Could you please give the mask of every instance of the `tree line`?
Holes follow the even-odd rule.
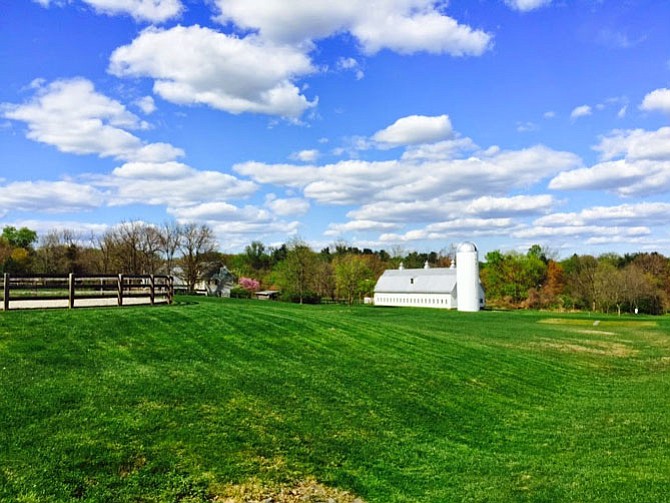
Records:
[[[317,252],[297,237],[280,246],[270,247],[253,240],[241,253],[229,254],[218,252],[212,229],[205,225],[165,222],[161,226],[132,221],[122,223],[99,235],[83,236],[69,230],[53,230],[42,236],[27,228],[5,227],[0,236],[0,272],[19,274],[168,274],[181,278],[188,291],[194,292],[199,281],[208,278],[224,265],[240,279],[232,295],[244,297],[259,289],[279,290],[284,300],[312,304],[326,300],[353,304],[373,295],[376,282],[385,269],[397,268],[402,261],[406,268],[422,268],[426,262],[432,267],[449,267],[455,256],[455,246],[426,253],[406,252],[398,248],[388,251],[354,247],[338,242]],[[534,244],[526,253],[490,251],[480,265],[481,277],[489,306],[513,308],[576,310],[664,314],[670,306],[670,259],[658,253],[607,254],[596,256],[575,254],[561,261],[549,250]]]
[[[557,260],[550,252],[535,244],[524,254],[516,252],[503,253],[498,250],[487,253],[481,269],[481,278],[489,301],[500,306],[522,308],[582,310],[623,313],[621,312],[659,314],[666,313],[670,307],[670,259],[656,252],[644,252],[621,255],[613,253],[608,253],[598,256],[574,254],[563,260]]]

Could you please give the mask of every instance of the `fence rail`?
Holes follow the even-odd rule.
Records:
[[[136,304],[172,303],[174,296],[174,282],[172,276],[160,275],[76,275],[72,272],[68,275],[51,275],[15,276],[5,272],[2,277],[2,308],[6,310],[36,307],[65,307],[69,308],[89,306]]]

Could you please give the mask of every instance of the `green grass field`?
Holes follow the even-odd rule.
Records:
[[[657,502],[670,501],[670,318],[596,317],[525,312],[458,313],[426,309],[317,306],[182,297],[175,306],[0,312],[0,501],[50,502],[78,500],[108,502],[244,501],[307,484],[350,493],[332,497],[337,501],[396,502],[475,502],[544,501]]]

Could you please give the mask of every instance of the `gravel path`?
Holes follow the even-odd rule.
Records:
[[[68,307],[68,299],[38,300],[10,300],[9,305],[9,310],[26,309],[37,309],[64,308]],[[117,298],[106,298],[104,299],[75,299],[74,303],[74,307],[94,307],[117,306]],[[150,297],[132,297],[123,299],[123,305],[141,305],[150,304]],[[167,303],[167,299],[156,299],[154,303],[159,304]],[[2,310],[2,304],[0,304],[0,310]]]

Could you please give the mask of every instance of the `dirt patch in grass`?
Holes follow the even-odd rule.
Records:
[[[292,485],[269,487],[255,480],[236,485],[228,484],[215,489],[216,496],[213,501],[224,503],[365,503],[362,499],[347,492],[325,486],[312,479],[308,479]]]
[[[659,326],[657,322],[648,320],[641,321],[643,320],[609,319],[605,320],[593,319],[551,318],[539,320],[538,323],[554,325],[579,326],[593,326],[603,328],[625,327],[636,328],[651,328]]]
[[[545,340],[545,341],[529,343],[529,345],[536,348],[556,350],[561,352],[574,353],[583,353],[606,356],[610,356],[622,358],[635,356],[639,351],[625,344],[615,342],[599,341],[592,340],[579,343],[565,341]]]
[[[591,335],[617,335],[613,332],[596,330],[578,330],[577,333]]]

